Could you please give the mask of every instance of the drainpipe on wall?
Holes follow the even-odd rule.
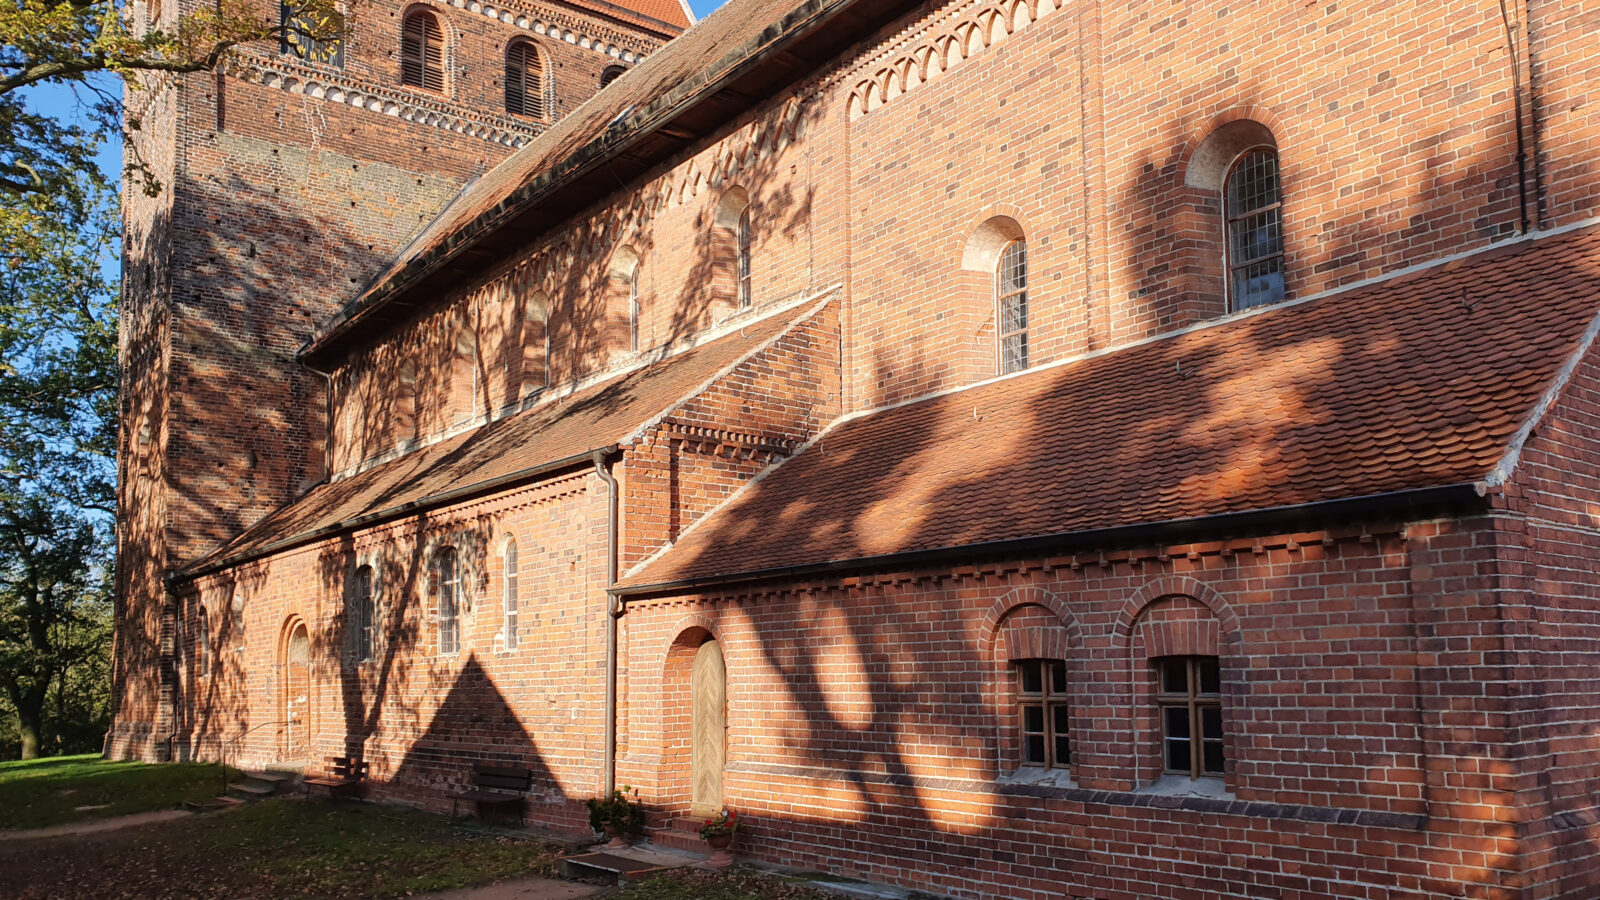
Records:
[[[606,654],[605,728],[604,749],[604,797],[610,798],[616,786],[617,705],[618,638],[619,600],[610,592],[617,582],[618,563],[619,492],[617,482],[606,464],[607,450],[596,450],[592,457],[596,474],[606,483],[608,491],[607,516],[607,573],[605,602]]]

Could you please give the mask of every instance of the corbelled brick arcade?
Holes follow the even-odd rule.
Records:
[[[1252,4],[1081,0],[733,0],[697,25],[678,0],[384,0],[363,6],[344,42],[241,49],[220,73],[157,79],[129,95],[139,154],[164,183],[159,196],[128,195],[115,720],[109,754],[295,768],[346,755],[367,762],[375,796],[446,810],[481,762],[531,768],[530,821],[582,827],[583,801],[621,783],[639,787],[658,841],[681,841],[704,810],[736,807],[746,855],[973,898],[1600,898],[1600,225],[1600,0]]]

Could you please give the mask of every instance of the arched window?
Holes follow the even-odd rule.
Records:
[[[640,343],[640,321],[641,313],[640,290],[640,264],[636,263],[628,276],[629,352],[638,352]]]
[[[476,334],[463,325],[456,331],[449,375],[449,402],[452,415],[451,422],[455,425],[461,425],[472,421],[478,417],[482,405],[483,389],[482,369]]]
[[[999,256],[995,279],[996,315],[1000,373],[1007,374],[1027,369],[1029,365],[1028,327],[1027,263],[1026,242],[1017,238],[1006,245]]]
[[[512,114],[544,120],[547,114],[546,103],[545,70],[543,54],[531,40],[517,40],[507,47],[505,65],[505,97],[506,111]]]
[[[197,671],[199,675],[204,676],[209,674],[211,662],[211,643],[206,610],[202,605],[197,611]]]
[[[738,304],[741,309],[751,307],[753,300],[751,277],[751,249],[753,237],[752,232],[751,211],[748,204],[740,215],[737,226],[737,290]]]
[[[1277,153],[1272,148],[1258,146],[1240,154],[1229,170],[1223,186],[1229,303],[1233,311],[1281,301],[1285,296],[1284,263],[1281,210],[1281,194]]]
[[[508,651],[517,649],[519,643],[518,626],[519,587],[518,554],[516,540],[513,535],[507,535],[505,540],[503,580],[504,584],[503,623],[504,649]]]
[[[346,620],[352,637],[352,649],[357,662],[373,659],[375,610],[374,599],[373,570],[371,566],[362,566],[356,570],[351,587],[351,595],[348,599]]]
[[[461,584],[456,551],[452,548],[446,547],[438,550],[434,555],[432,581],[434,587],[438,638],[438,654],[443,655],[455,654],[460,649],[459,614]]]
[[[402,84],[442,94],[445,89],[444,48],[444,35],[439,19],[430,11],[419,9],[407,13],[403,22],[401,46],[401,66]]]
[[[601,88],[606,87],[622,75],[627,71],[626,67],[618,65],[612,65],[605,68],[602,72],[599,83]]]
[[[284,2],[279,10],[282,29],[280,51],[307,61],[343,66],[343,35],[345,24],[343,15],[336,10],[321,8],[313,10],[307,5]]]

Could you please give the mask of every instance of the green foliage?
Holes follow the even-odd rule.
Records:
[[[724,809],[717,815],[705,819],[698,831],[699,836],[703,839],[707,839],[717,836],[737,834],[743,822],[732,809]]]
[[[638,799],[638,790],[625,785],[613,791],[611,798],[591,798],[586,801],[591,826],[596,830],[601,830],[610,825],[625,834],[638,834],[643,832],[645,827],[645,813],[642,803]],[[634,797],[629,797],[630,791]]]
[[[18,898],[91,897],[104,900],[166,896],[203,897],[316,897],[369,898],[393,897],[482,884],[509,877],[549,873],[556,855],[555,848],[519,837],[465,829],[443,816],[372,805],[274,799],[230,811],[199,815],[86,841],[66,839],[0,845],[0,896]]]
[[[224,785],[218,765],[194,763],[151,765],[134,762],[111,762],[89,754],[0,764],[0,829],[35,828],[81,820],[181,807],[186,803],[215,797]]]

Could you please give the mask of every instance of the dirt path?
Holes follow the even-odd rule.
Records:
[[[127,828],[165,822],[193,815],[189,810],[173,809],[101,819],[92,819],[35,829],[17,830],[0,830],[0,842],[5,842],[87,835],[116,831]]]

